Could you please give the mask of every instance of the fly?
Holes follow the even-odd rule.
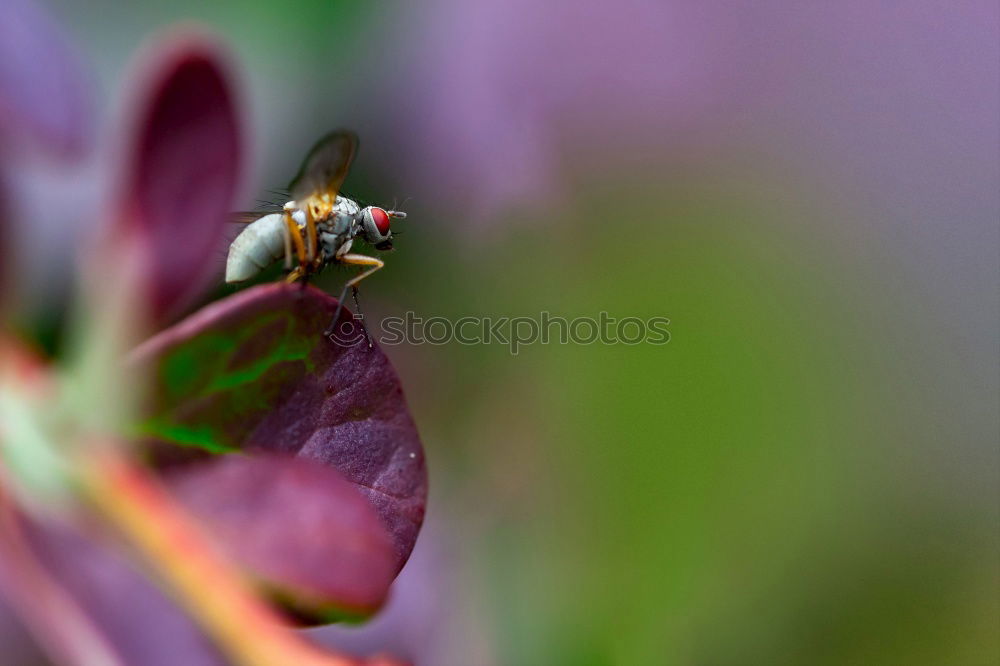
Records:
[[[283,256],[288,274],[285,282],[305,281],[328,265],[337,264],[364,267],[363,271],[346,282],[338,300],[337,311],[323,335],[329,336],[334,332],[348,288],[356,291],[358,283],[383,267],[384,262],[376,257],[351,252],[353,241],[361,239],[380,251],[392,250],[391,220],[406,218],[406,213],[373,206],[361,207],[356,201],[338,194],[357,151],[358,140],[354,132],[339,130],[325,135],[311,149],[288,188],[291,198],[279,212],[258,217],[245,228],[229,246],[225,279],[227,283],[238,283],[252,278]]]

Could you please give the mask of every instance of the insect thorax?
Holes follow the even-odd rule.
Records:
[[[351,241],[358,235],[360,227],[358,220],[360,206],[354,201],[346,197],[338,196],[332,208],[331,214],[328,218],[317,225],[319,231],[323,254],[326,261],[330,261],[349,249]]]

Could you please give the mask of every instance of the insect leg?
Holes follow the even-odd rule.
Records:
[[[373,346],[364,321],[364,315],[362,314],[358,296],[358,290],[356,286],[352,286],[352,296],[355,306],[355,310],[356,316],[359,321],[367,342],[369,349]]]
[[[306,206],[306,254],[308,263],[314,263],[316,258],[317,251],[318,235],[316,225],[311,206]]]
[[[332,320],[330,324],[324,332],[324,335],[329,336],[334,330],[339,319],[340,313],[343,307],[343,302],[348,289],[355,287],[358,283],[384,266],[384,262],[379,259],[364,255],[347,253],[341,256],[337,259],[342,263],[350,265],[369,266],[369,268],[355,277],[346,282],[338,300],[338,305]]]
[[[384,267],[384,262],[377,258],[364,255],[348,253],[343,255],[338,258],[339,262],[351,265],[370,266],[370,268],[350,280],[346,283],[345,288],[354,286],[370,275]]]
[[[288,211],[284,211],[283,217],[297,256],[298,257],[300,266],[304,266],[308,262],[305,245],[301,232],[297,224]]]
[[[286,223],[283,235],[285,256],[284,263],[285,270],[291,270],[292,266],[292,241],[290,232]]]
[[[302,266],[298,266],[285,277],[285,282],[290,284],[295,282],[304,276],[305,272]]]

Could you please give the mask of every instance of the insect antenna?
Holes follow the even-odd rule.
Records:
[[[396,204],[396,199],[394,196],[394,201],[393,205],[392,210],[386,211],[389,216],[394,218],[401,219],[407,219],[407,213],[403,211],[397,209],[406,203],[411,197],[405,198],[401,204]]]

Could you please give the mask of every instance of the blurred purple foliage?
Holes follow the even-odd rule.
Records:
[[[78,653],[79,642],[65,641],[69,634],[88,634],[123,664],[146,664],[154,666],[182,663],[194,666],[222,666],[226,662],[193,621],[141,572],[122,556],[120,543],[110,540],[85,521],[75,524],[61,520],[38,520],[14,509],[7,517],[0,543],[0,586],[35,630],[47,638],[41,643],[59,663],[87,665],[95,656]]]
[[[566,195],[565,166],[614,179],[618,170],[709,156],[721,150],[738,160],[746,152],[771,168],[838,180],[893,211],[895,221],[916,217],[937,225],[949,214],[969,212],[984,222],[982,194],[999,177],[997,159],[997,4],[986,0],[887,2],[789,3],[775,0],[753,3],[627,0],[623,2],[477,3],[437,0],[399,19],[398,45],[387,55],[404,63],[389,88],[408,101],[404,112],[393,106],[383,129],[407,150],[393,154],[412,179],[434,199],[450,200],[463,214],[463,222],[496,220],[504,210],[529,203],[556,204]]]
[[[181,34],[159,45],[153,65],[140,70],[136,78],[139,111],[135,121],[135,135],[126,158],[122,193],[120,226],[112,227],[110,232],[141,235],[152,293],[150,297],[153,314],[160,318],[174,314],[194,299],[216,269],[212,261],[224,240],[226,216],[232,209],[244,157],[241,116],[224,58],[212,42],[196,35]]]
[[[14,148],[28,148],[68,158],[80,156],[92,146],[94,117],[89,92],[90,81],[80,58],[72,46],[61,26],[57,24],[42,5],[32,0],[5,0],[0,16],[0,150]]]

